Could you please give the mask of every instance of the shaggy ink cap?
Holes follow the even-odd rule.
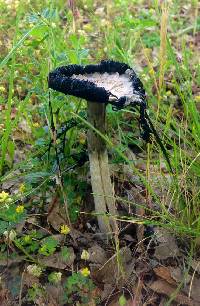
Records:
[[[140,120],[139,118],[140,125],[143,131],[141,135],[144,140],[148,142],[151,142],[150,134],[152,133],[152,129],[148,123],[146,109],[147,107],[145,91],[142,83],[132,68],[126,64],[109,60],[104,60],[99,63],[101,64],[83,66],[79,65],[71,65],[59,67],[53,71],[49,73],[48,84],[50,88],[68,95],[72,95],[86,100],[90,102],[94,102],[107,104],[109,103],[113,105],[116,111],[129,105],[133,107],[138,106],[140,107]]]
[[[142,129],[142,138],[147,142],[151,142],[151,134],[154,134],[155,137],[160,146],[172,172],[172,167],[167,152],[148,115],[146,111],[147,107],[145,91],[142,83],[132,68],[126,64],[109,60],[104,60],[99,63],[101,64],[84,66],[78,65],[71,65],[59,67],[53,71],[49,73],[48,84],[50,88],[68,95],[72,95],[86,100],[90,102],[104,103],[106,104],[111,103],[115,108],[115,110],[121,109],[129,105],[133,107],[139,106],[140,110],[140,117],[139,121]]]
[[[84,99],[88,101],[108,104],[109,103],[115,106],[117,110],[129,105],[136,106],[136,105],[146,107],[145,91],[141,82],[134,71],[126,64],[109,60],[101,61],[100,64],[83,66],[79,65],[71,65],[59,67],[50,73],[48,81],[50,88],[68,95],[72,95]]]
[[[144,131],[143,136],[146,140],[149,138],[150,130],[146,117],[146,101],[145,92],[142,83],[133,70],[127,64],[111,61],[101,61],[100,64],[83,66],[79,65],[71,65],[59,67],[50,73],[48,80],[50,88],[68,95],[72,95],[84,99],[88,101],[88,120],[93,127],[103,133],[105,132],[105,106],[109,103],[115,106],[115,110],[120,109],[129,105],[133,108],[139,105],[140,111],[140,125]],[[100,136],[90,129],[88,130],[88,152],[90,165],[91,183],[94,196],[95,209],[97,216],[100,231],[108,237],[114,233],[118,232],[118,226],[115,219],[112,218],[117,214],[115,200],[110,196],[113,192],[113,188],[110,177],[108,161],[108,155],[105,142]],[[110,214],[110,218],[105,220],[105,215],[103,218],[101,214]],[[103,197],[98,197],[102,194],[106,195]]]

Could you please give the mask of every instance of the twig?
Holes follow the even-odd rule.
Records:
[[[23,283],[24,275],[25,271],[23,271],[22,274],[20,286],[19,298],[19,302],[18,306],[21,306],[22,304],[22,297]]]

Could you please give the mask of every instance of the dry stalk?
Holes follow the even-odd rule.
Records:
[[[95,210],[98,215],[98,222],[100,230],[104,234],[108,234],[114,232],[118,232],[116,220],[112,216],[116,216],[115,200],[113,196],[113,187],[111,181],[109,170],[107,148],[106,150],[106,145],[103,139],[93,131],[89,129],[88,134],[88,148],[90,164],[91,183],[94,196]],[[105,104],[101,104],[93,102],[88,102],[88,119],[91,125],[92,125],[98,130],[102,133],[105,133]],[[110,217],[106,216],[106,212],[110,214]]]

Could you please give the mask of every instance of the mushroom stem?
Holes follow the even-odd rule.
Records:
[[[111,181],[109,170],[108,161],[108,156],[105,141],[98,135],[94,131],[90,129],[88,132],[88,148],[90,165],[90,169],[92,189],[94,196],[95,210],[98,215],[98,223],[100,230],[103,234],[109,234],[117,231],[117,225],[116,221],[113,216],[117,215],[116,214],[115,202],[113,194],[113,187]],[[101,103],[92,102],[88,102],[88,120],[92,126],[93,126],[103,134],[104,134],[106,130],[105,121],[105,104]],[[106,216],[108,212],[111,216]]]

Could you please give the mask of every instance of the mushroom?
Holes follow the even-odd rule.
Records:
[[[87,100],[88,107],[87,111],[89,123],[95,128],[88,131],[88,148],[92,189],[94,194],[95,212],[97,213],[98,223],[101,233],[105,234],[109,234],[117,231],[117,224],[114,218],[116,214],[116,208],[113,193],[113,188],[109,172],[108,160],[108,156],[105,142],[100,135],[95,132],[95,129],[104,135],[106,132],[106,124],[105,120],[106,114],[106,105],[110,102],[116,109],[120,109],[128,105],[136,106],[137,104],[141,109],[141,124],[145,125],[145,114],[146,103],[145,100],[145,92],[142,84],[134,71],[126,64],[113,61],[101,61],[100,64],[83,66],[79,65],[71,65],[60,67],[50,72],[48,81],[49,87],[67,95],[72,95]]]

